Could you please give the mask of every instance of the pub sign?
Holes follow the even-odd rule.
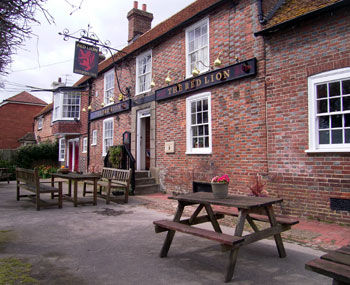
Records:
[[[75,45],[74,67],[73,72],[76,73],[93,77],[97,77],[98,73],[99,48],[95,46],[88,45],[84,43],[80,42],[76,42]]]

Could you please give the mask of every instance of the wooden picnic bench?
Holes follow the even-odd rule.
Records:
[[[98,194],[99,197],[106,199],[106,204],[108,204],[112,201],[116,202],[118,198],[113,198],[111,194],[112,189],[124,190],[124,203],[128,203],[129,190],[130,186],[131,176],[131,169],[127,170],[122,169],[108,168],[104,167],[101,174],[100,178],[97,182],[97,184],[100,188]],[[86,185],[90,185],[93,183],[90,181],[84,181],[83,196],[88,192],[86,189]],[[105,190],[106,194],[102,193],[103,189]]]
[[[312,260],[305,264],[305,269],[333,278],[333,285],[339,285],[350,284],[350,246],[348,245],[340,248],[334,251],[330,251],[330,252],[324,255],[319,258]]]
[[[36,204],[36,208],[39,212],[41,206],[42,207],[57,205],[59,209],[62,208],[62,200],[63,196],[62,191],[62,182],[58,182],[58,188],[50,185],[45,185],[44,182],[40,182],[40,178],[38,173],[38,169],[36,167],[34,170],[30,169],[16,168],[16,178],[17,186],[16,197],[18,201],[23,197],[33,198]],[[49,202],[41,200],[42,194],[51,194],[51,199],[55,199],[55,194],[57,194],[58,200],[57,202]],[[22,188],[35,194],[29,195],[20,195],[20,189]]]
[[[0,168],[0,180],[5,179],[7,179],[9,185],[10,180],[9,182],[9,179],[11,175],[12,174],[8,173],[8,168]]]
[[[267,197],[252,197],[232,195],[222,199],[215,198],[212,193],[204,192],[197,192],[195,193],[189,193],[171,197],[168,198],[178,200],[178,205],[177,210],[172,221],[166,220],[154,221],[155,229],[156,233],[167,231],[167,234],[160,252],[160,257],[166,257],[175,235],[176,231],[215,241],[220,243],[223,250],[228,249],[230,252],[225,274],[224,282],[229,282],[232,278],[237,260],[239,248],[269,237],[274,237],[279,257],[284,258],[286,254],[281,236],[281,232],[286,231],[299,221],[288,217],[279,217],[275,215],[272,206],[277,203],[281,203],[283,200],[279,198]],[[237,214],[238,219],[234,234],[229,234],[223,233],[217,220],[222,218],[228,214]],[[185,207],[198,205],[190,218],[180,220]],[[194,225],[210,221],[214,230],[209,230],[196,227]],[[243,229],[247,220],[254,230],[254,233],[243,234]],[[268,222],[268,226],[261,230],[255,225],[254,220],[258,220]],[[204,208],[208,215],[198,216]],[[212,206],[227,207],[225,208],[215,208],[214,212]],[[237,208],[237,211],[231,211],[232,208]]]

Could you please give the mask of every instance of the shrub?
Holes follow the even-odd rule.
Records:
[[[16,167],[14,163],[9,161],[4,160],[0,160],[0,168],[7,168],[9,173],[11,174],[10,179],[10,180],[14,180],[15,178],[15,169]]]
[[[29,145],[21,147],[18,150],[16,165],[23,168],[33,168],[37,163],[41,161],[46,161],[51,163],[44,163],[46,164],[57,165],[58,161],[58,141],[52,143],[48,141],[37,145]]]

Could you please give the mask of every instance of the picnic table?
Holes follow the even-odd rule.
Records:
[[[93,205],[97,205],[97,182],[100,177],[100,175],[99,174],[91,173],[81,174],[71,172],[73,173],[66,173],[68,174],[60,173],[52,173],[51,176],[51,182],[53,186],[55,178],[60,178],[68,180],[69,186],[68,190],[68,194],[65,194],[64,197],[65,200],[73,201],[74,205],[76,208],[78,204],[82,204],[93,203]],[[78,182],[81,181],[86,181],[89,180],[93,181],[93,200],[79,199],[78,201]],[[73,181],[73,200],[71,197],[72,183]]]
[[[337,285],[350,284],[350,245],[339,248],[335,251],[331,251],[324,255],[319,258],[312,260],[305,264],[305,268],[311,271],[333,278],[333,285]]]
[[[275,241],[279,255],[282,259],[286,254],[281,236],[281,232],[286,231],[299,221],[285,218],[277,217],[274,212],[273,205],[284,201],[280,198],[258,197],[232,195],[222,199],[214,198],[213,193],[203,192],[197,192],[170,197],[168,199],[173,199],[178,201],[178,206],[176,212],[172,221],[166,220],[154,221],[156,233],[168,231],[160,253],[160,257],[166,257],[169,250],[176,231],[186,233],[219,242],[223,249],[230,250],[228,263],[226,268],[225,277],[225,282],[229,282],[232,278],[237,260],[239,248],[266,238],[273,236]],[[212,207],[214,205],[229,207],[233,207],[238,209],[238,221],[233,235],[223,233],[217,220],[224,217],[224,211],[216,214]],[[189,219],[181,219],[184,208],[193,205],[199,205]],[[269,226],[261,231],[254,223],[255,219],[268,221]],[[208,230],[192,226],[206,222],[211,222],[214,230]],[[246,220],[253,228],[254,232],[243,235],[243,230]],[[207,211],[207,215],[198,216],[203,208]]]

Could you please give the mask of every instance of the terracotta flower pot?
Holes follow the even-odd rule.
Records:
[[[213,195],[216,198],[226,198],[228,195],[228,184],[226,183],[211,182],[211,184]]]

